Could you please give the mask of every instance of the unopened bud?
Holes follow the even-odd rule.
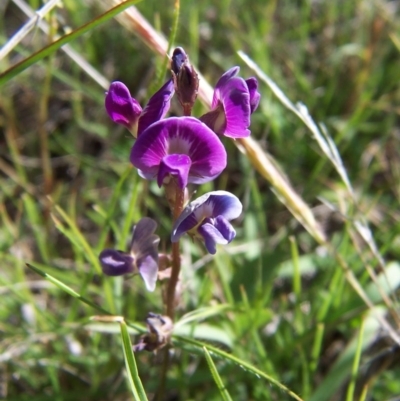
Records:
[[[172,57],[171,66],[174,84],[176,93],[184,111],[184,115],[189,116],[191,115],[191,111],[196,100],[198,91],[199,83],[198,76],[190,62],[188,57],[185,52],[180,46],[174,50]]]

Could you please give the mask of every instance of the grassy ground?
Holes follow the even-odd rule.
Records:
[[[174,45],[184,46],[192,61],[212,86],[229,67],[240,64],[243,77],[256,74],[236,52],[242,49],[267,77],[260,76],[261,105],[252,118],[252,136],[268,156],[278,177],[286,177],[300,197],[294,206],[290,204],[290,193],[263,173],[266,166],[263,154],[242,153],[228,141],[229,167],[217,180],[198,189],[200,194],[213,189],[226,189],[237,195],[244,203],[244,213],[236,223],[238,237],[227,247],[219,247],[216,257],[208,259],[201,244],[183,241],[182,293],[165,389],[160,400],[376,400],[400,400],[400,320],[397,288],[400,283],[400,134],[399,1],[206,0],[182,1]],[[68,44],[105,78],[96,80],[88,75],[89,67],[75,62],[63,50],[51,51],[24,71],[8,69],[68,32],[74,31],[112,6],[102,1],[61,0],[62,5],[43,17],[51,30],[45,35],[37,25],[11,52],[0,59],[0,207],[0,397],[9,400],[132,400],[131,387],[126,374],[119,325],[92,316],[123,315],[136,335],[149,311],[162,313],[161,285],[150,295],[139,278],[126,280],[102,277],[97,256],[105,246],[125,249],[132,224],[143,216],[151,216],[160,223],[161,249],[169,251],[170,212],[157,185],[141,180],[127,162],[132,141],[128,131],[111,123],[103,108],[106,81],[123,80],[143,105],[157,86],[165,62],[144,40],[114,18],[108,19]],[[156,30],[169,36],[178,12],[173,0],[143,0],[136,6]],[[139,374],[149,400],[159,388],[162,354],[136,353]],[[4,46],[27,19],[16,2],[4,0],[0,4],[0,44]],[[269,76],[292,102],[304,102],[314,120],[326,126],[313,134],[299,109],[288,109],[265,82]],[[299,223],[309,213],[308,204],[317,220],[316,231]],[[24,3],[37,10],[42,2],[33,0]],[[199,104],[195,115],[206,109]]]

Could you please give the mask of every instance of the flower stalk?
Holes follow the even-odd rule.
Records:
[[[181,267],[180,248],[180,241],[172,244],[172,265],[171,276],[168,282],[166,301],[166,315],[170,317],[173,321],[175,310],[175,298],[176,288],[178,281]],[[178,185],[176,187],[175,206],[173,212],[173,216],[174,222],[176,221],[182,212],[184,204],[185,193],[184,189],[180,189]]]
[[[135,226],[128,251],[105,249],[99,255],[103,273],[110,276],[140,274],[148,291],[154,291],[158,280],[169,279],[163,296],[165,316],[154,313],[147,315],[148,331],[135,347],[135,351],[156,351],[169,343],[172,331],[177,301],[177,290],[181,268],[180,238],[187,234],[196,240],[200,240],[209,254],[215,254],[218,246],[229,244],[236,237],[236,232],[230,221],[242,214],[242,204],[236,196],[226,191],[209,192],[188,203],[193,185],[200,185],[215,180],[227,166],[227,155],[222,137],[238,139],[250,136],[250,116],[257,108],[259,101],[258,84],[255,78],[244,79],[239,76],[239,67],[233,67],[222,75],[216,85],[210,111],[199,118],[191,116],[199,88],[199,77],[183,48],[175,48],[171,58],[171,78],[152,96],[143,108],[132,95],[124,82],[114,81],[105,95],[105,109],[113,122],[125,126],[134,136],[129,159],[141,177],[148,180],[155,180],[159,188],[163,188],[165,196],[172,212],[171,255],[158,254],[159,237],[155,233],[158,222],[148,217],[143,217]],[[181,105],[183,117],[167,117],[174,94]]]

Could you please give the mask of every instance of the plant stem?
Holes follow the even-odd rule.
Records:
[[[172,320],[174,319],[175,299],[175,291],[179,276],[181,264],[180,257],[180,245],[179,241],[172,244],[172,267],[171,276],[168,283],[166,305],[167,309],[166,313]],[[173,217],[174,223],[182,212],[184,201],[184,195],[185,191],[177,186],[176,187],[175,205],[173,212]]]
[[[172,265],[171,276],[168,283],[166,299],[166,315],[170,317],[173,322],[174,317],[175,307],[175,291],[179,276],[181,266],[180,259],[180,244],[179,241],[172,244]],[[159,386],[153,401],[157,401],[161,400],[164,393],[167,373],[169,362],[169,346],[167,345],[164,350],[164,359],[161,371]],[[173,221],[175,222],[181,213],[184,205],[185,189],[180,189],[176,184],[175,191],[175,202],[173,212]]]

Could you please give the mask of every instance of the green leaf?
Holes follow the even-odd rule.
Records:
[[[126,368],[128,372],[128,378],[131,385],[131,389],[135,400],[140,401],[148,401],[144,388],[140,379],[131,343],[128,330],[126,325],[123,319],[120,323],[121,334],[124,356],[125,358]]]
[[[232,399],[229,394],[229,393],[224,385],[215,365],[213,361],[211,356],[206,347],[203,347],[204,353],[211,373],[216,384],[221,395],[221,398],[225,401],[232,401]]]
[[[34,271],[55,285],[59,288],[73,297],[76,298],[100,312],[106,315],[112,315],[112,314],[81,295],[70,287],[60,281],[49,274],[34,266],[30,264],[26,264],[26,266]]]

